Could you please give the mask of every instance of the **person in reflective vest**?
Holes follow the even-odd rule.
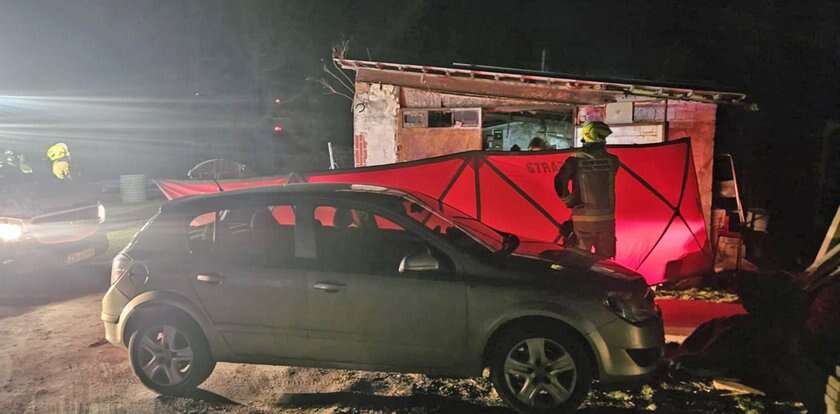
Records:
[[[47,149],[47,156],[52,164],[52,171],[55,177],[61,180],[71,179],[70,162],[70,154],[68,146],[63,143],[56,143]]]
[[[28,163],[24,155],[8,149],[2,151],[2,156],[0,156],[0,171],[5,172],[11,170],[18,174],[32,174],[33,171],[31,167]],[[0,174],[1,176],[6,174]]]
[[[566,160],[555,177],[555,190],[564,204],[572,210],[572,224],[577,243],[575,247],[585,252],[604,258],[614,257],[616,253],[615,222],[615,177],[620,163],[618,157],[606,151],[606,139],[612,132],[604,122],[588,122],[582,126],[582,137],[583,147]],[[571,190],[568,188],[571,181]]]

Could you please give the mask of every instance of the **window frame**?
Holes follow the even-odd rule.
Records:
[[[437,257],[443,268],[437,272],[427,272],[430,273],[450,275],[453,279],[462,272],[462,253],[448,244],[441,241],[431,230],[409,218],[401,216],[392,210],[364,200],[352,200],[322,197],[314,197],[297,203],[298,219],[297,225],[300,229],[301,218],[305,216],[308,228],[295,233],[307,233],[300,235],[311,240],[314,251],[314,256],[308,259],[321,260],[317,255],[317,244],[314,226],[315,219],[314,215],[316,207],[327,206],[361,210],[379,216],[400,226],[402,230],[377,229],[381,231],[406,231],[426,245],[431,247],[445,257]],[[406,200],[400,197],[399,200]]]
[[[408,108],[400,109],[400,127],[404,129],[482,129],[483,117],[482,107],[445,107],[443,108]],[[447,126],[430,126],[431,112],[451,113],[451,125]],[[468,126],[457,126],[456,122],[458,118],[455,113],[465,113],[463,112],[476,113],[476,125]],[[417,116],[420,122],[406,122],[406,116]]]
[[[183,231],[182,239],[184,250],[189,256],[218,257],[214,252],[215,247],[202,251],[196,251],[190,239],[190,224],[197,217],[210,213],[216,213],[216,218],[213,224],[213,233],[217,231],[215,226],[218,222],[219,212],[240,209],[250,209],[267,208],[275,206],[291,206],[295,214],[293,250],[291,255],[292,259],[302,258],[298,253],[298,240],[300,232],[299,206],[291,197],[251,197],[247,198],[233,197],[213,200],[190,208],[181,213],[182,219],[177,221]],[[210,246],[216,246],[215,237]],[[278,268],[282,266],[272,266]]]

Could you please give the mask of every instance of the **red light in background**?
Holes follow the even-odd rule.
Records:
[[[282,132],[283,131],[283,127],[280,125],[275,125],[273,128],[273,132],[276,134],[278,134]]]
[[[275,98],[274,101],[275,104],[280,104],[282,102],[280,98]]]

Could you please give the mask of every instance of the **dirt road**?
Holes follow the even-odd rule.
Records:
[[[49,412],[103,412],[112,413],[210,411],[241,412],[342,412],[340,407],[346,405],[369,406],[390,411],[413,406],[450,408],[459,412],[478,412],[482,407],[440,397],[412,397],[414,376],[389,376],[385,374],[227,364],[220,364],[200,392],[190,399],[161,398],[144,388],[134,377],[128,365],[125,351],[102,341],[102,328],[94,311],[98,308],[100,296],[94,294],[62,302],[45,305],[26,313],[0,320],[0,335],[5,339],[0,347],[0,412],[8,413]],[[366,394],[378,391],[383,392],[388,396]]]
[[[78,268],[73,271],[47,272],[16,279],[0,274],[0,413],[174,413],[179,412],[288,413],[509,413],[484,379],[451,380],[430,378],[425,376],[231,364],[220,364],[198,392],[189,398],[160,397],[143,387],[131,372],[125,351],[105,342],[99,317],[101,296],[108,284],[108,265],[104,263],[98,266]],[[671,413],[800,413],[802,407],[789,403],[779,403],[763,398],[725,396],[711,388],[708,382],[692,379],[675,379],[661,382],[637,392],[593,392],[583,413],[625,414],[652,411]]]
[[[25,283],[4,284],[0,298],[0,394],[0,413],[88,413],[251,412],[295,412],[320,413],[373,411],[378,412],[507,412],[490,391],[487,382],[473,380],[459,381],[454,385],[442,380],[431,380],[421,375],[403,375],[231,364],[219,364],[200,392],[190,398],[172,398],[160,397],[144,388],[134,376],[128,364],[126,352],[105,342],[101,323],[98,318],[103,287],[104,277],[81,271],[66,278],[64,283],[36,283],[34,278]],[[16,286],[21,294],[16,300],[8,295],[10,286]],[[75,288],[70,293],[64,291],[70,284]]]
[[[0,318],[0,413],[174,413],[178,412],[287,413],[359,413],[363,412],[438,413],[508,413],[484,379],[458,380],[431,379],[421,375],[404,375],[232,364],[219,364],[200,392],[189,398],[160,397],[144,388],[136,379],[130,369],[125,351],[104,342],[101,324],[98,318],[101,294],[97,292],[73,298],[35,305],[6,306],[6,315]],[[589,407],[581,411],[592,413],[633,413],[655,410],[662,412],[732,413],[737,412],[801,412],[800,408],[790,404],[747,398],[735,399],[719,395],[701,382],[681,381],[661,384],[637,394],[626,392],[594,393]]]

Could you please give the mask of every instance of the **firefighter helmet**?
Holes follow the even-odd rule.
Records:
[[[582,128],[582,137],[584,143],[605,143],[607,138],[612,132],[608,125],[599,121],[592,121],[584,124]]]
[[[57,161],[66,158],[70,156],[69,149],[67,145],[63,143],[57,143],[48,148],[47,153],[47,157],[52,161]]]

